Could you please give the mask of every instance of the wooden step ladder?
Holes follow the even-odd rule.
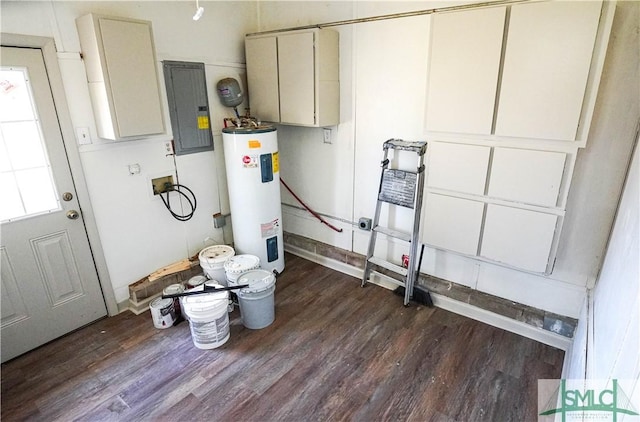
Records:
[[[419,229],[422,205],[425,172],[424,159],[427,146],[427,142],[410,142],[397,139],[389,139],[383,143],[384,156],[381,165],[382,169],[375,213],[372,223],[371,233],[362,282],[364,288],[372,273],[376,274],[397,285],[404,287],[404,306],[408,305],[413,293],[414,284],[418,276],[424,248],[422,244],[420,259],[416,261],[419,238]],[[409,261],[406,268],[375,256],[375,247],[378,233],[410,243]],[[413,219],[412,230],[408,233],[380,226],[379,221],[383,202],[393,206],[402,206],[413,210]],[[415,172],[389,168],[389,150],[409,151],[417,154],[419,163]],[[402,281],[376,270],[376,266],[401,275]]]

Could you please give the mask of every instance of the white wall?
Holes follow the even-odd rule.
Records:
[[[91,129],[93,144],[79,148],[117,301],[127,299],[127,285],[161,266],[195,253],[208,236],[216,242],[225,241],[222,231],[212,228],[211,213],[228,211],[220,132],[215,132],[216,151],[177,158],[177,166],[181,182],[197,190],[200,203],[197,218],[187,223],[178,223],[169,216],[158,199],[150,198],[147,179],[173,170],[173,161],[164,155],[163,143],[170,135],[116,144],[97,140],[74,21],[77,16],[91,12],[153,21],[157,59],[205,61],[213,124],[229,113],[220,106],[213,89],[218,78],[229,75],[244,79],[243,35],[249,32],[431,8],[453,3],[421,1],[395,2],[338,1],[334,2],[202,2],[206,11],[199,23],[191,20],[195,7],[192,1],[115,2],[2,1],[2,31],[52,37],[56,40],[73,126]],[[423,135],[429,16],[335,27],[340,32],[341,124],[333,129],[333,144],[323,144],[322,129],[280,127],[281,175],[308,204],[320,212],[335,217],[329,220],[345,230],[336,234],[301,210],[283,207],[285,230],[364,254],[369,234],[352,228],[350,222],[373,214],[383,141],[391,137],[419,140]],[[602,82],[587,148],[579,152],[556,267],[551,277],[541,277],[480,262],[450,253],[428,249],[422,271],[509,299],[577,318],[587,285],[597,275],[621,186],[624,164],[630,153],[634,116],[638,116],[638,81],[637,2],[619,2]],[[388,244],[388,253],[393,260],[405,252],[404,245]],[[126,165],[136,163],[141,165],[142,175],[130,177]],[[393,225],[403,226],[406,216],[400,211],[391,215]],[[297,204],[286,191],[283,195],[284,204]],[[410,165],[402,158],[401,167]]]
[[[336,217],[332,222],[346,231],[340,234],[332,232],[305,213],[285,206],[283,210],[285,230],[363,254],[367,251],[368,233],[352,228],[349,223],[363,216],[371,217],[374,211],[383,141],[392,137],[414,140],[423,138],[430,17],[421,16],[408,18],[333,27],[340,32],[341,122],[334,130],[335,139],[333,145],[323,145],[321,129],[281,128],[279,138],[283,178],[293,184],[305,201],[319,212]],[[522,272],[433,249],[427,249],[422,268],[424,272],[515,301],[568,316],[578,317],[588,286],[594,281],[599,269],[624,178],[624,166],[630,154],[635,123],[640,112],[638,97],[638,57],[637,20],[639,3],[619,1],[587,147],[579,151],[555,268],[549,277]],[[410,2],[283,2],[260,2],[259,13],[260,30],[282,29],[303,25],[432,8],[453,3],[420,1]],[[390,242],[382,245],[381,253],[387,253],[389,259],[397,261],[407,246]],[[407,215],[400,209],[390,215],[390,224],[401,228],[407,224]],[[282,201],[287,204],[297,204],[286,192]],[[409,165],[404,158],[400,166]]]
[[[202,19],[194,23],[195,2],[144,1],[140,2],[68,2],[52,1],[32,2],[4,1],[0,4],[2,32],[51,37],[55,40],[73,126],[90,128],[92,144],[80,146],[79,150],[111,282],[118,302],[128,299],[128,285],[161,267],[193,255],[205,245],[232,241],[229,226],[223,230],[213,228],[212,213],[229,213],[221,135],[222,118],[233,115],[221,106],[214,85],[223,77],[236,77],[244,86],[244,34],[257,28],[256,2],[200,2],[206,8]],[[170,122],[165,99],[163,105],[168,134],[134,141],[112,142],[97,138],[83,63],[79,56],[80,48],[74,19],[87,13],[93,13],[152,21],[161,89],[165,94],[161,60],[204,62],[214,138],[215,150],[177,157],[175,168],[173,158],[165,155],[164,142],[171,139]],[[180,182],[193,190],[197,194],[198,208],[193,219],[185,223],[179,222],[171,217],[160,200],[151,195],[150,178],[174,173],[177,167]],[[142,170],[139,175],[129,175],[128,164],[139,164]]]
[[[638,351],[640,347],[640,245],[640,154],[636,148],[627,179],[622,199],[620,203],[601,273],[594,290],[592,303],[585,306],[579,322],[579,330],[571,350],[567,356],[563,378],[575,379],[624,380],[625,393],[630,397],[640,398],[640,355]]]

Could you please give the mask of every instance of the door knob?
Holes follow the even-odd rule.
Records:
[[[67,218],[74,220],[78,218],[79,216],[79,215],[78,211],[74,210],[69,210],[66,214]]]

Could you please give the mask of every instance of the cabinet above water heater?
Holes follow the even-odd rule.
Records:
[[[245,42],[248,90],[252,114],[261,120],[289,125],[317,127],[338,125],[340,116],[339,103],[339,37],[337,31],[326,29],[311,29],[305,30],[247,35]]]

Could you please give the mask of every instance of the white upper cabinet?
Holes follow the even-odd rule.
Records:
[[[117,140],[164,133],[165,131],[159,88],[156,62],[151,23],[146,21],[107,17],[90,14],[78,18],[76,22],[83,56],[85,63],[90,93],[99,137],[112,140]]]
[[[281,81],[280,92],[280,123],[287,123],[311,126],[315,125],[315,96],[314,89],[316,84],[313,77],[302,77],[303,75],[312,76],[315,72],[314,47],[314,33],[309,32],[294,34],[285,34],[278,37],[278,47],[279,77]]]
[[[280,122],[280,112],[277,59],[277,43],[275,37],[264,37],[262,38],[247,38],[245,45],[247,69],[250,69],[247,75],[250,99],[250,103],[253,114],[265,121]]]
[[[575,140],[581,114],[602,5],[601,1],[555,1],[514,5],[511,9],[495,134],[503,136],[561,140]]]
[[[262,120],[291,125],[310,126],[332,126],[339,123],[339,40],[337,31],[325,29],[306,30],[247,36],[245,42],[248,88],[252,114]]]
[[[437,14],[432,19],[426,125],[428,131],[436,131],[481,134],[491,134],[502,44],[506,7],[498,7],[461,12]]]

